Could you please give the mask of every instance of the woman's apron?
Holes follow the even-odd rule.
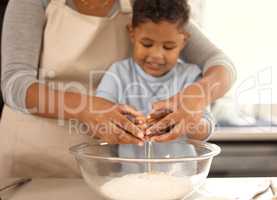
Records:
[[[130,45],[127,33],[126,26],[131,18],[131,5],[129,0],[120,0],[121,10],[112,16],[107,18],[96,17],[83,15],[72,9],[65,4],[65,0],[52,0],[49,4],[46,11],[47,21],[45,29],[39,76],[39,80],[47,82],[53,87],[57,89],[63,89],[66,84],[70,83],[71,87],[67,87],[67,90],[77,90],[83,93],[91,93],[98,84],[104,71],[114,62],[128,57],[130,50]],[[19,177],[23,176],[38,177],[79,177],[80,175],[78,168],[73,156],[69,152],[69,147],[76,144],[88,141],[92,139],[77,131],[76,127],[72,128],[72,124],[66,123],[56,120],[43,118],[14,111],[5,105],[0,126],[0,177]]]

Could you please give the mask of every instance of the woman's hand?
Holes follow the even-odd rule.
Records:
[[[89,126],[91,135],[99,138],[109,143],[118,144],[138,144],[143,145],[144,133],[141,129],[126,117],[126,115],[133,116],[137,119],[144,119],[143,115],[128,106],[116,105],[113,103],[102,98],[92,96],[82,95],[81,93],[69,92],[64,92],[62,91],[49,89],[47,85],[35,83],[28,88],[26,102],[27,107],[31,113],[42,117],[66,120],[76,119],[88,125]]]
[[[176,139],[177,138],[188,133],[193,132],[190,130],[195,130],[195,128],[199,126],[201,119],[203,115],[203,111],[206,105],[205,102],[205,95],[199,93],[201,90],[197,84],[193,84],[177,94],[177,95],[172,97],[167,100],[158,102],[153,105],[153,110],[149,117],[152,121],[157,121],[155,124],[146,130],[146,134],[149,139],[153,141],[160,142],[164,142]]]
[[[132,119],[144,119],[143,115],[131,107],[124,105],[117,105],[113,103],[102,98],[96,97],[91,97],[91,106],[87,106],[85,110],[81,112],[78,118],[83,122],[89,125],[92,135],[101,139],[111,144],[134,144],[143,145],[144,141],[144,131],[139,128],[132,120],[128,119],[128,117],[132,116]],[[138,124],[141,124],[140,120],[137,120]]]

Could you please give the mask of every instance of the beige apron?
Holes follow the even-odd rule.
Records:
[[[52,0],[49,4],[46,11],[47,20],[44,37],[39,77],[40,80],[44,80],[49,83],[64,83],[72,82],[86,89],[81,91],[89,93],[96,87],[100,80],[101,75],[91,76],[92,72],[96,72],[105,70],[115,61],[126,58],[130,50],[129,40],[127,35],[126,26],[130,19],[130,13],[131,9],[129,0],[121,0],[121,11],[119,11],[112,16],[106,18],[83,15],[72,9],[65,4],[65,0]],[[18,177],[22,176],[41,177],[76,177],[80,176],[75,160],[68,150],[70,146],[86,141],[91,140],[87,136],[81,135],[73,129],[69,127],[69,122],[64,125],[59,124],[57,120],[43,118],[14,111],[5,105],[1,122],[0,131],[0,177]],[[52,84],[55,89],[57,84]]]

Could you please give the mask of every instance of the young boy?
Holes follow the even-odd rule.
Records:
[[[201,72],[197,65],[185,63],[179,59],[179,54],[185,46],[190,35],[184,29],[185,25],[189,19],[189,6],[185,0],[136,0],[134,4],[132,23],[128,25],[128,29],[131,41],[133,45],[133,56],[125,60],[114,63],[105,74],[96,91],[96,95],[118,104],[127,104],[142,112],[146,117],[152,109],[152,104],[158,101],[167,99],[175,95],[189,85],[197,80],[201,76]],[[184,144],[173,141],[162,144],[156,143],[152,144],[152,152],[157,157],[165,157],[169,155],[175,157],[184,156],[184,151],[186,156],[195,155],[194,149],[189,145],[184,146]],[[119,145],[119,153],[121,157],[141,158],[145,157],[145,149],[134,145]],[[205,132],[208,137],[212,132],[214,127],[214,123],[210,114],[206,112],[201,121],[205,128],[200,131]],[[176,173],[194,173],[196,166],[181,164],[173,167]],[[135,172],[148,170],[146,168],[140,169],[136,166],[130,166],[126,163],[122,167],[124,171]],[[164,166],[157,170],[173,170],[164,165]],[[186,141],[186,136],[178,139],[178,141]]]
[[[185,0],[136,0],[134,4],[132,23],[128,25],[128,29],[131,41],[133,45],[133,52],[132,57],[125,60],[114,63],[104,76],[96,91],[96,95],[104,98],[118,104],[126,104],[132,106],[147,116],[152,108],[152,104],[160,100],[163,100],[175,95],[189,85],[197,80],[201,75],[201,71],[196,65],[185,63],[179,59],[180,53],[185,46],[188,39],[189,35],[184,28],[189,19],[189,6]],[[203,127],[201,131],[209,137],[214,127],[213,119],[207,111],[201,120]]]

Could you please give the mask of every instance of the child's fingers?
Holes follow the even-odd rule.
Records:
[[[138,124],[144,124],[146,122],[146,118],[142,113],[138,111],[134,108],[130,106],[126,105],[119,105],[119,109],[121,113],[125,115],[127,118],[135,124],[137,125]]]
[[[155,110],[160,110],[166,107],[166,101],[159,101],[152,104],[152,109]]]
[[[131,107],[133,106],[125,105],[122,104],[118,106],[119,109],[122,114],[127,114],[132,115],[136,117],[144,117],[144,115],[140,112],[135,109],[136,108]]]
[[[152,141],[159,142],[164,142],[171,141],[176,139],[182,135],[184,130],[184,126],[183,123],[180,123],[178,124],[172,129],[167,133],[161,135],[150,137],[151,142]]]
[[[143,145],[143,140],[138,138],[133,135],[130,134],[123,129],[117,125],[110,121],[111,122],[105,121],[107,122],[102,122],[98,124],[96,125],[98,126],[91,126],[91,130],[93,134],[92,133],[91,137],[96,138],[98,138],[110,144],[132,144]]]
[[[162,119],[158,122],[152,126],[148,129],[146,131],[146,135],[152,135],[158,132],[161,132],[166,129],[171,127],[175,126],[176,122],[177,123],[179,122],[175,119],[177,118],[174,113],[167,115],[166,117]]]
[[[142,130],[133,123],[127,119],[124,115],[118,114],[114,116],[113,117],[112,122],[122,129],[126,131],[132,135],[138,138],[143,139],[144,137],[144,131]]]
[[[134,136],[127,133],[123,130],[122,129],[117,127],[115,124],[111,123],[110,123],[114,134],[110,137],[116,137],[117,144],[136,144],[141,146],[142,144],[143,146],[143,141],[139,139]]]
[[[150,118],[151,119],[155,119],[153,120],[157,119],[160,119],[164,117],[173,112],[171,109],[165,108],[161,108],[163,109],[155,110],[149,114],[148,119]]]

